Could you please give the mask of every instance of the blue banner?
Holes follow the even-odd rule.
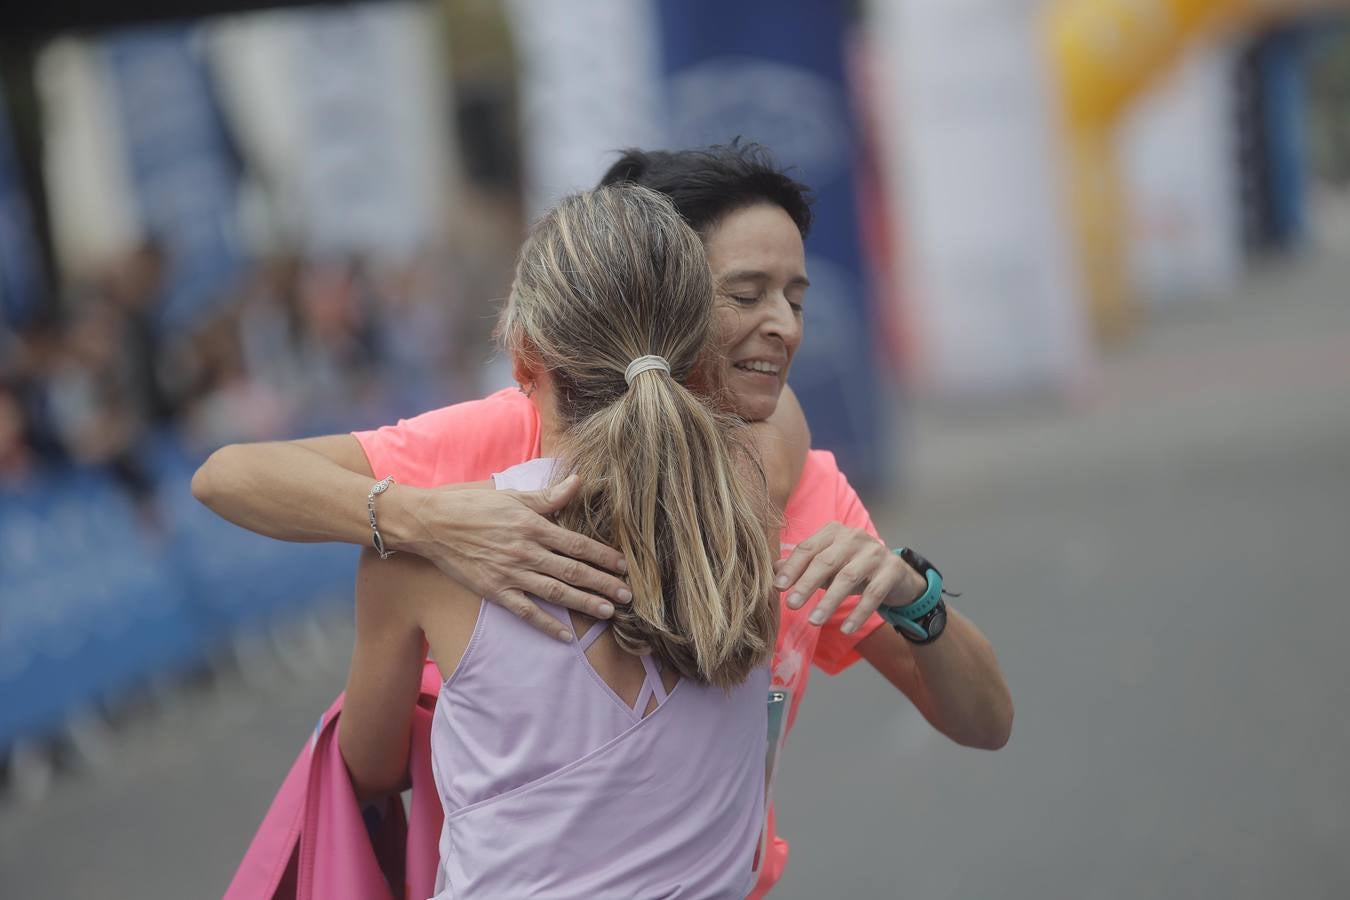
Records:
[[[174,674],[201,662],[212,647],[233,633],[258,628],[324,603],[350,601],[358,551],[344,544],[300,545],[271,540],[226,523],[192,499],[188,486],[194,463],[166,439],[155,465],[162,519],[159,528],[147,528],[123,488],[102,473],[62,469],[38,475],[20,485],[0,485],[0,756],[18,739],[43,739],[60,732],[72,715],[122,698],[153,678]]]
[[[160,243],[168,263],[167,283],[160,313],[164,328],[188,327],[228,291],[241,257],[238,229],[239,164],[229,141],[209,73],[189,24],[126,29],[105,39],[103,49],[110,68],[132,182],[147,236]]]
[[[42,302],[45,283],[39,258],[39,252],[27,199],[24,194],[6,110],[0,97],[0,322],[15,326],[22,326],[36,313]]]
[[[792,4],[767,0],[657,0],[671,117],[670,145],[680,148],[727,142],[736,136],[768,146],[783,165],[794,167],[793,175],[816,191],[815,222],[806,244],[808,273],[813,283],[806,302],[805,337],[792,368],[791,382],[806,411],[816,446],[833,450],[853,483],[861,489],[878,487],[884,479],[880,451],[879,395],[855,196],[854,165],[857,137],[845,80],[845,4],[832,0],[804,0]]]
[[[1307,148],[1305,95],[1306,57],[1309,33],[1305,26],[1295,25],[1273,31],[1262,40],[1257,52],[1263,115],[1262,134],[1265,144],[1266,176],[1270,201],[1270,226],[1275,245],[1282,248],[1294,248],[1305,238],[1307,219]]]

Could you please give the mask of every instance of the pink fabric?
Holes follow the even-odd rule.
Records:
[[[775,655],[775,685],[788,687],[795,691],[789,721],[790,729],[807,682],[810,662],[832,676],[860,660],[856,645],[884,622],[873,613],[855,633],[846,635],[841,630],[842,624],[855,608],[860,598],[856,596],[846,598],[822,627],[811,626],[807,619],[824,592],[818,592],[801,608],[794,611],[782,605],[778,644]],[[869,514],[839,468],[833,453],[813,449],[808,454],[801,476],[784,512],[785,525],[780,534],[782,556],[786,557],[796,545],[832,521],[863,530],[880,539]]]
[[[378,430],[355,433],[377,478],[392,474],[400,483],[423,487],[485,480],[539,454],[539,419],[534,405],[515,388],[499,391],[482,399],[441,408]],[[824,592],[819,592],[798,611],[782,606],[778,644],[773,665],[774,686],[791,691],[787,729],[792,727],[806,689],[812,662],[828,674],[838,673],[858,661],[857,644],[885,623],[874,613],[850,636],[839,629],[860,598],[848,597],[825,624],[816,628],[806,620]],[[867,511],[829,451],[811,450],[785,513],[786,523],[780,537],[783,555],[832,520],[878,535]],[[769,812],[769,828],[774,835],[761,869],[761,878],[752,897],[763,896],[779,878],[786,864],[789,844],[776,835],[772,805]]]
[[[376,479],[392,475],[399,483],[423,488],[489,480],[493,474],[539,456],[540,425],[537,409],[517,388],[499,390],[488,397],[444,407],[371,431],[353,433],[364,450]]]
[[[786,729],[790,733],[809,681],[811,662],[829,674],[837,674],[858,660],[857,643],[885,623],[875,613],[852,635],[846,635],[839,629],[860,598],[849,597],[822,627],[810,625],[807,617],[824,593],[818,591],[804,607],[796,610],[780,605],[780,626],[772,667],[772,687],[789,692],[789,708]],[[809,453],[800,479],[785,509],[785,526],[780,535],[782,556],[786,557],[799,542],[806,539],[830,521],[838,521],[849,527],[862,529],[877,537],[877,532],[866,510],[840,470],[831,452],[814,450]],[[790,844],[777,833],[775,810],[771,792],[766,825],[771,838],[752,898],[764,897],[780,879],[787,864]]]
[[[327,710],[278,791],[224,896],[225,900],[395,900],[431,897],[439,858],[438,842],[443,816],[431,768],[430,739],[432,712],[440,686],[439,670],[430,661],[424,666],[421,693],[414,715],[409,766],[412,786],[411,818],[406,818],[400,797],[392,796],[379,806],[379,824],[369,833],[338,746],[337,725],[344,700],[341,694]],[[390,883],[400,886],[396,895]]]

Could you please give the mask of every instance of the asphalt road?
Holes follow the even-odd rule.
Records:
[[[788,874],[775,896],[791,900],[830,898],[1350,898],[1350,590],[1345,586],[1350,505],[1350,264],[1321,261],[1255,276],[1233,299],[1181,315],[1170,313],[1108,359],[1100,376],[1072,409],[1013,403],[974,416],[919,410],[896,443],[908,490],[871,504],[885,536],[923,548],[965,595],[957,602],[991,637],[1006,670],[1018,709],[1012,743],[994,754],[953,748],[865,665],[832,679],[816,675],[783,760],[778,798],[781,830],[794,846]],[[12,794],[0,807],[0,895],[7,897],[189,898],[219,896],[286,767],[343,676],[351,628],[340,614],[273,635],[281,654],[259,641],[240,644],[237,669],[197,686],[165,688],[156,707],[112,732],[85,729],[78,762],[32,801]]]

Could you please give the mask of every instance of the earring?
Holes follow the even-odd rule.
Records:
[[[518,390],[527,398],[531,397],[534,392],[536,387],[534,382],[529,382],[528,389],[522,385],[518,385]]]

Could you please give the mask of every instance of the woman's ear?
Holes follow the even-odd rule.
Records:
[[[512,359],[512,369],[513,377],[517,383],[527,390],[539,381],[539,371],[535,361],[538,355],[536,346],[527,338],[521,338]]]
[[[534,381],[532,371],[526,363],[519,357],[514,357],[512,363],[512,371],[514,379],[523,389]]]

